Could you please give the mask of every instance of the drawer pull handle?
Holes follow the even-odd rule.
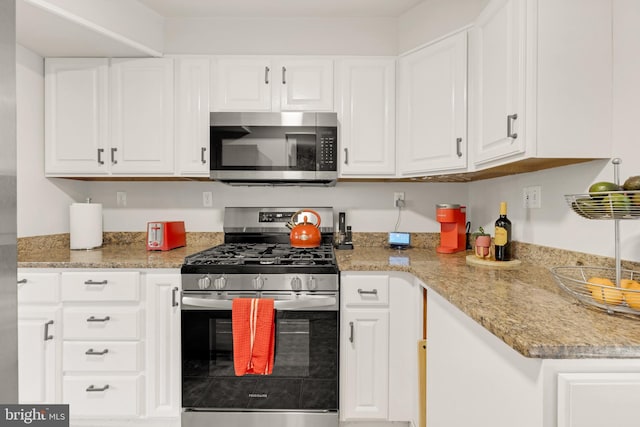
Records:
[[[91,280],[91,279],[84,282],[85,285],[105,285],[109,282],[107,280],[97,281]]]
[[[109,350],[107,349],[105,349],[101,351],[95,351],[92,349],[90,349],[85,352],[86,355],[103,355],[107,354]]]
[[[177,307],[179,304],[177,300],[177,293],[179,292],[179,288],[178,287],[174,287],[172,290],[172,307]]]
[[[370,291],[359,289],[357,290],[358,294],[363,295],[377,295],[377,289],[374,289]]]
[[[350,332],[349,340],[352,344],[354,341],[354,324],[353,322],[349,322]]]
[[[54,322],[55,321],[51,320],[47,322],[46,322],[44,326],[44,341],[50,340],[54,338],[53,335],[49,335],[49,326],[54,324]]]
[[[106,316],[103,318],[96,318],[95,316],[91,316],[85,320],[87,320],[87,322],[105,322],[110,320],[110,316]]]
[[[109,387],[109,385],[107,384],[100,388],[96,388],[94,385],[90,385],[86,390],[88,392],[99,392],[106,391]]]
[[[27,279],[25,278],[22,279],[17,281],[17,284],[25,284],[27,283]]]

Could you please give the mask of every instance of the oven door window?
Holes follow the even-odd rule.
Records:
[[[241,127],[220,127],[212,126],[211,131],[211,138],[212,160],[216,170],[244,170],[271,171],[316,171],[316,127],[259,126]]]
[[[276,329],[274,366],[272,375],[247,375],[240,377],[235,376],[233,365],[233,342],[230,311],[182,311],[183,408],[209,408],[251,410],[273,409],[288,410],[337,410],[338,344],[338,312],[318,312],[280,311],[276,312]]]

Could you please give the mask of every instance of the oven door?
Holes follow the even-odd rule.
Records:
[[[281,411],[332,412],[338,411],[338,325],[337,296],[318,296],[314,298],[302,298],[297,301],[276,301],[275,332],[275,355],[272,375],[255,375],[235,376],[233,362],[232,314],[230,308],[231,300],[223,301],[198,297],[183,296],[182,309],[182,406],[185,411]],[[333,300],[333,306],[328,305]]]

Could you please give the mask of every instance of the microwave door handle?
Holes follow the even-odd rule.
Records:
[[[288,138],[291,134],[291,136],[300,135],[306,135],[315,136],[318,134],[315,132],[305,132],[299,131],[301,132],[287,132],[285,133],[285,137]]]

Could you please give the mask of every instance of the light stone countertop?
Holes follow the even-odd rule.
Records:
[[[353,250],[335,251],[340,271],[406,271],[419,278],[430,290],[437,293],[524,356],[538,358],[640,358],[640,316],[610,314],[582,305],[561,290],[556,283],[548,268],[540,264],[525,261],[516,269],[508,270],[466,265],[466,251],[455,254],[437,254],[433,248],[415,248],[399,251],[381,247],[357,247]],[[212,247],[211,241],[199,241],[186,247],[164,252],[146,250],[143,243],[136,242],[126,245],[106,245],[102,248],[85,251],[72,251],[67,248],[30,248],[19,253],[18,268],[180,268],[185,256]],[[390,257],[401,257],[408,265],[396,265],[390,261]]]

